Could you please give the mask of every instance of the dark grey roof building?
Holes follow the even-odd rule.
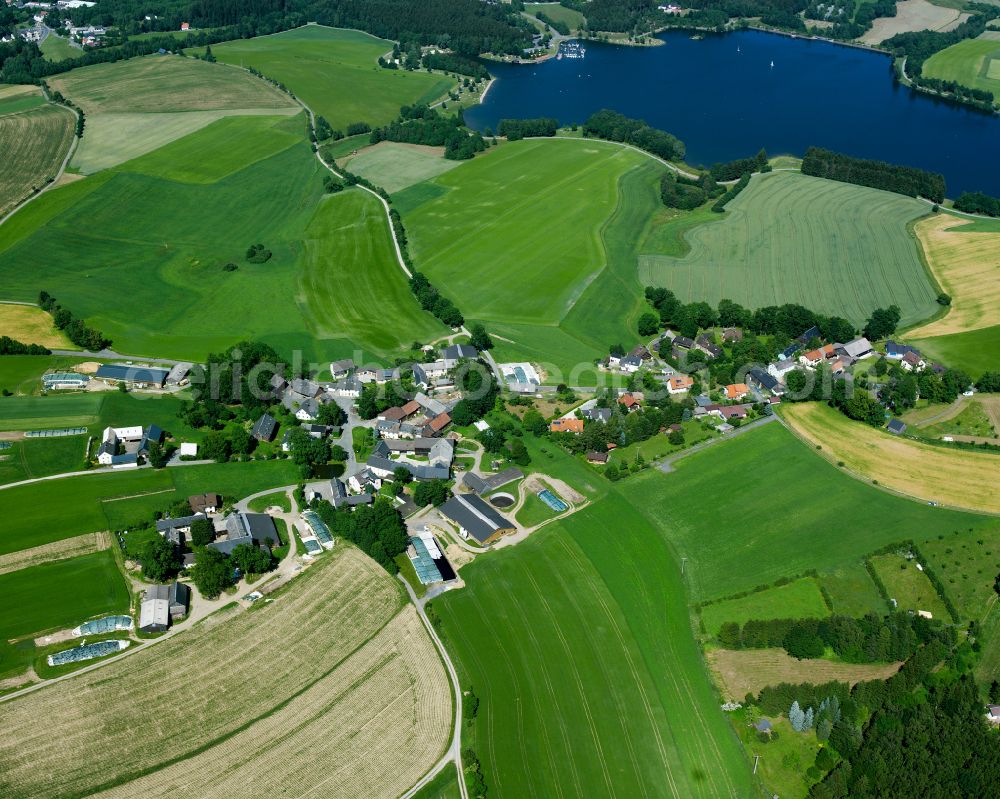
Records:
[[[888,431],[896,435],[901,435],[907,428],[906,424],[899,419],[894,418],[890,420],[887,426]]]
[[[120,382],[136,385],[154,385],[162,388],[169,374],[169,370],[152,367],[143,367],[119,364],[104,364],[99,367],[95,374],[96,378],[107,381]]]
[[[265,412],[257,421],[254,425],[251,432],[251,436],[259,441],[269,441],[273,440],[278,427],[276,419]]]
[[[457,494],[440,506],[439,511],[458,526],[461,534],[466,537],[471,537],[482,544],[488,543],[507,533],[514,532],[515,525],[507,519],[485,501],[475,494]]]
[[[280,541],[273,519],[268,514],[241,512],[230,515],[226,520],[227,540],[213,543],[208,545],[225,554],[230,554],[238,546],[242,544],[251,544],[271,546],[279,545]]]

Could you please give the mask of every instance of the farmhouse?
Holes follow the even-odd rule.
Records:
[[[732,384],[724,386],[725,395],[727,400],[734,401],[742,399],[750,393],[749,387],[743,383],[738,384]]]
[[[371,491],[376,492],[381,489],[382,483],[382,479],[366,468],[348,477],[348,484],[353,491],[360,493]]]
[[[613,414],[612,409],[608,408],[589,407],[580,410],[581,415],[585,420],[594,421],[605,423],[609,422]]]
[[[809,368],[813,368],[817,365],[835,354],[835,349],[833,344],[828,344],[817,349],[807,352],[799,357],[799,362]]]
[[[786,358],[770,364],[766,371],[777,380],[784,382],[787,374],[795,370],[797,366],[797,362],[791,358]]]
[[[193,495],[188,498],[188,502],[192,512],[196,514],[201,513],[206,514],[218,512],[222,508],[223,502],[222,496],[216,493],[205,493],[198,495]]]
[[[723,341],[728,343],[731,342],[738,342],[743,340],[744,334],[742,328],[725,328],[723,331]]]
[[[225,519],[225,527],[227,535],[226,540],[213,542],[209,546],[228,555],[238,546],[242,544],[250,544],[258,546],[269,546],[281,544],[273,519],[266,514],[242,512],[232,514]]]
[[[863,337],[859,337],[850,341],[843,345],[844,350],[853,360],[862,360],[875,354],[871,344],[867,338]]]
[[[476,494],[487,494],[502,486],[520,479],[524,477],[523,472],[515,467],[511,467],[488,477],[483,477],[472,472],[467,472],[463,475],[462,484]]]
[[[166,630],[172,621],[182,618],[187,611],[189,603],[190,591],[189,587],[181,583],[175,582],[170,585],[153,585],[146,590],[140,608],[138,629],[144,632],[161,632]]]
[[[150,367],[143,367],[115,364],[100,365],[94,376],[110,385],[122,383],[140,388],[150,387],[163,388],[169,373],[166,369]]]
[[[888,431],[896,435],[900,435],[905,432],[907,425],[899,419],[894,418],[890,420],[887,426]]]
[[[722,349],[712,341],[706,334],[702,334],[695,340],[696,348],[712,359],[716,358],[722,355]]]
[[[104,430],[101,443],[98,450],[97,459],[99,464],[116,468],[128,468],[138,466],[139,457],[147,455],[151,442],[162,443],[164,433],[157,425],[150,425],[147,429],[139,426],[116,428],[109,427]]]
[[[339,380],[348,377],[355,367],[354,361],[350,358],[331,362],[330,367],[331,376],[333,380]]]
[[[667,384],[669,394],[677,394],[687,392],[694,384],[694,380],[690,376],[684,375],[675,375],[670,377]]]
[[[198,519],[205,518],[204,514],[196,513],[195,515],[173,518],[167,518],[156,520],[155,525],[157,532],[164,536],[173,543],[179,546],[182,544],[180,534],[189,534],[192,523]]]
[[[639,400],[631,393],[624,393],[618,400],[619,404],[628,412],[632,412],[637,410],[641,410],[641,406]]]
[[[515,528],[513,524],[477,495],[471,494],[458,494],[440,506],[439,511],[458,526],[460,534],[465,538],[471,537],[481,544],[488,544],[505,534],[513,532]]]
[[[166,385],[171,386],[182,386],[189,382],[188,377],[193,367],[193,363],[177,363],[170,369],[166,378]]]
[[[355,399],[360,398],[362,389],[362,382],[356,378],[349,378],[337,382],[332,385],[327,394],[334,397],[341,397]]]
[[[747,374],[746,378],[750,386],[756,385],[759,388],[777,394],[783,393],[784,390],[780,383],[770,374],[759,368],[752,368]]]
[[[278,424],[275,418],[265,412],[257,421],[254,425],[251,431],[251,436],[255,439],[261,442],[268,442],[272,441],[277,430]]]
[[[586,458],[589,463],[596,464],[607,464],[609,455],[608,452],[590,451],[586,454]]]
[[[919,350],[907,345],[889,339],[886,342],[885,348],[886,352],[886,357],[891,359],[900,360],[907,354],[910,353],[920,356]]]
[[[917,351],[913,350],[904,355],[900,360],[900,364],[905,371],[921,371],[926,367],[926,363],[922,358]]]
[[[584,429],[584,420],[573,418],[560,418],[551,422],[550,427],[550,432],[566,432],[576,434],[582,433]]]
[[[478,350],[473,346],[465,344],[455,344],[447,347],[442,350],[440,354],[446,368],[451,369],[458,365],[461,360],[474,360],[478,358],[479,354]]]

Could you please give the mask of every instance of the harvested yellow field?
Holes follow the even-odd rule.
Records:
[[[284,791],[263,787],[266,779],[284,780],[282,787],[299,786],[291,796],[396,796],[446,748],[450,715],[449,683],[425,632],[413,622],[412,611],[404,610],[401,588],[378,565],[351,547],[313,565],[270,601],[215,624],[201,624],[168,640],[80,676],[0,704],[4,734],[0,739],[0,794],[7,799],[53,799],[67,795],[164,796],[184,790],[184,796],[225,797],[254,786],[254,796],[280,796]]]
[[[780,412],[796,433],[810,443],[822,447],[820,453],[834,462],[843,461],[847,469],[881,485],[915,498],[971,510],[1000,513],[1000,496],[991,488],[1000,482],[1000,454],[946,448],[906,439],[849,419],[834,409],[819,403],[786,404]]]
[[[876,679],[886,679],[899,670],[901,663],[877,664],[855,664],[836,662],[820,659],[795,660],[782,649],[761,649],[739,650],[716,649],[705,653],[711,672],[725,700],[741,701],[749,693],[757,693],[764,687],[781,683],[808,683],[818,684],[830,681],[848,682],[852,685],[860,681]]]
[[[26,344],[37,344],[54,349],[77,349],[62,332],[55,327],[51,315],[37,306],[0,303],[0,335],[4,335]]]
[[[86,534],[3,555],[0,555],[0,575],[19,570],[27,567],[89,554],[110,548],[111,544],[111,533],[100,532]]]
[[[911,337],[919,338],[959,333],[1000,324],[1000,232],[965,232],[957,230],[969,222],[944,214],[939,214],[923,219],[915,225],[915,230],[933,274],[945,292],[952,296],[952,303],[945,316],[908,332]]]
[[[407,607],[363,647],[276,712],[204,752],[152,774],[94,795],[103,799],[177,798],[246,799],[250,785],[254,796],[321,797],[325,799],[394,799],[413,785],[442,754],[448,742],[451,720],[451,701],[449,685],[440,660],[412,605]]]

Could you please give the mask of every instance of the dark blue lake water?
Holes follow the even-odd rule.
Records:
[[[1000,118],[940,101],[894,83],[888,56],[834,44],[750,31],[692,39],[687,31],[663,33],[664,47],[636,48],[587,43],[585,59],[554,59],[535,65],[492,64],[490,68],[497,78],[483,105],[467,110],[466,121],[480,130],[506,117],[555,116],[564,124],[581,123],[595,110],[610,108],[675,134],[686,143],[689,163],[697,165],[752,155],[764,146],[770,154],[802,154],[812,144],[858,156],[911,165],[945,174],[949,196],[976,189],[1000,196]]]

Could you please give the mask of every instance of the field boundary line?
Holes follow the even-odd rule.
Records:
[[[76,134],[74,126],[74,133],[65,157],[53,180],[37,192],[26,198],[19,203],[0,219],[0,227],[17,212],[43,194],[55,187],[65,172],[70,160],[75,153],[82,138]],[[48,104],[71,112],[74,116],[74,124],[80,120],[80,112],[74,108],[58,104],[52,101],[45,87],[41,85],[42,92]]]
[[[599,142],[617,146],[635,151],[651,159],[660,163],[676,173],[682,176],[693,180],[697,180],[699,176],[682,169],[678,167],[666,160],[647,151],[630,144],[623,142],[619,142],[597,138],[565,136],[557,135],[553,136],[531,137],[523,137],[526,139],[539,139],[543,140],[547,139],[568,140],[582,142]]]

